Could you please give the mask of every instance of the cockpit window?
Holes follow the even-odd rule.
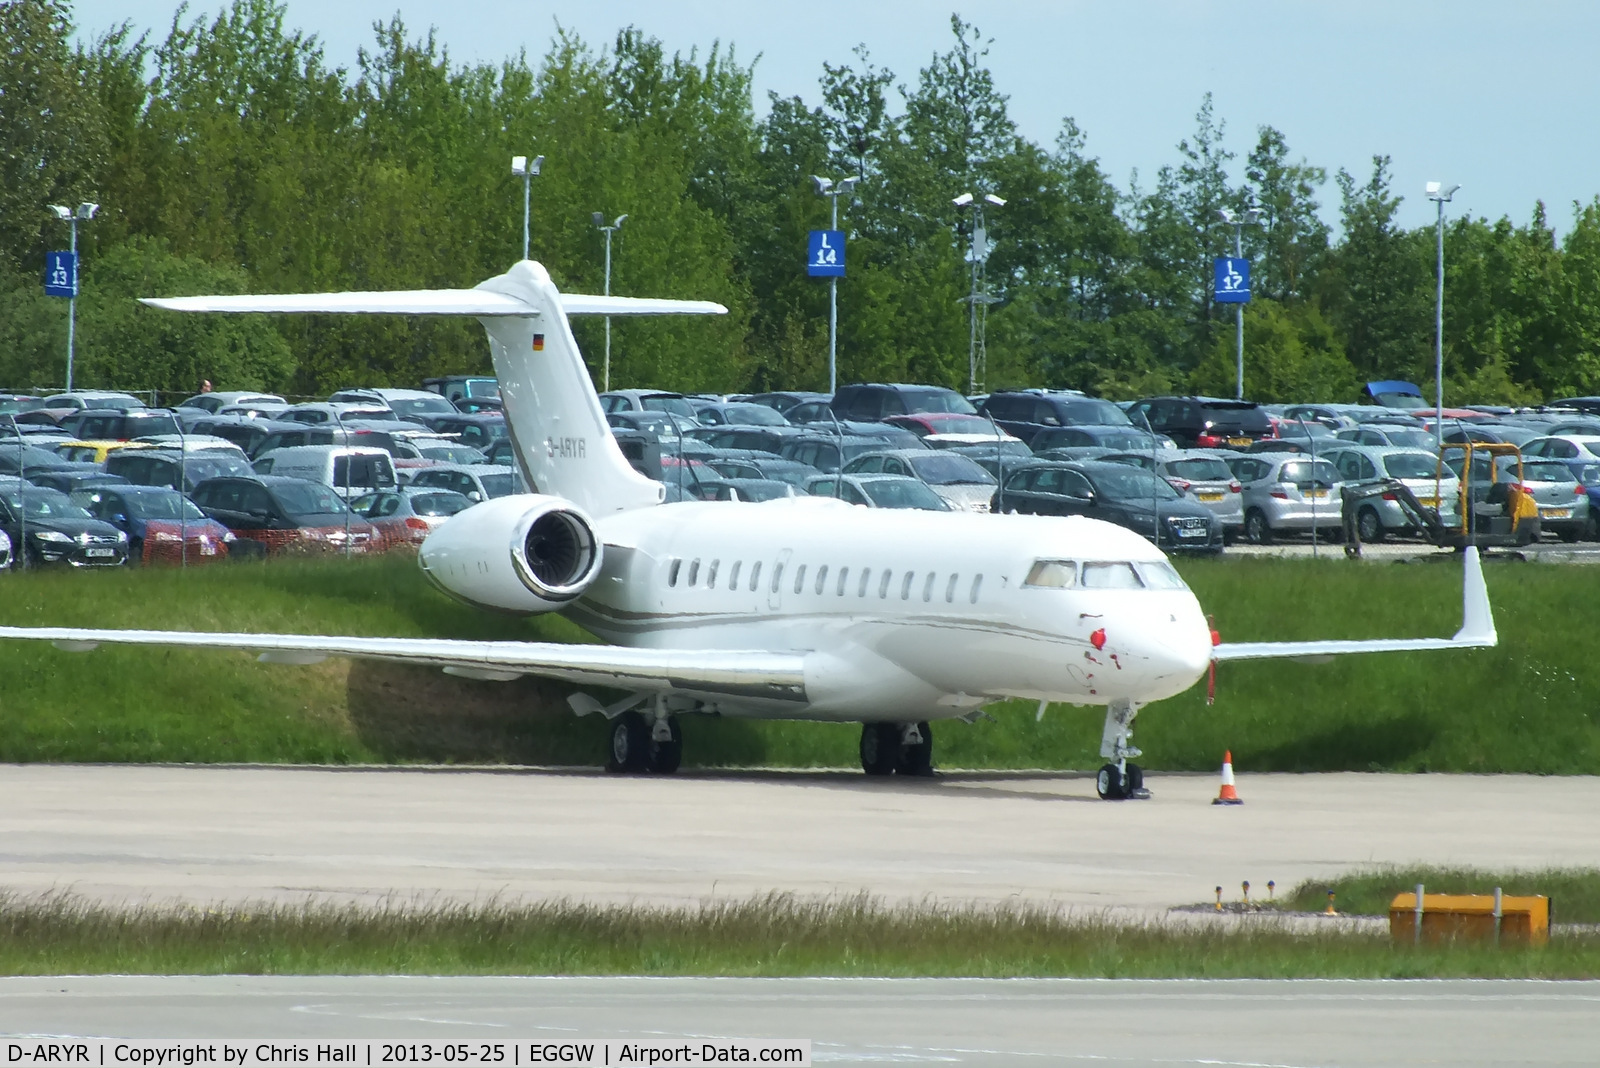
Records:
[[[1024,583],[1028,587],[1051,588],[1071,588],[1077,586],[1077,564],[1071,561],[1053,560],[1039,560],[1033,565]]]
[[[1153,589],[1183,589],[1187,587],[1182,578],[1170,564],[1165,562],[1148,562],[1139,564],[1138,570],[1147,587]]]
[[[1084,588],[1099,589],[1133,589],[1142,588],[1143,584],[1131,563],[1123,562],[1097,562],[1083,564],[1082,584]]]

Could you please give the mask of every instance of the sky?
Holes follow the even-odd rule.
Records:
[[[915,0],[809,0],[805,3],[725,0],[582,0],[577,4],[524,0],[287,0],[288,24],[320,37],[331,65],[353,65],[357,49],[373,41],[372,24],[399,13],[415,36],[433,26],[455,62],[497,62],[523,48],[533,60],[544,53],[558,23],[598,48],[631,24],[685,53],[721,42],[754,67],[758,113],[771,92],[819,103],[822,63],[848,63],[854,45],[866,44],[874,62],[910,85],[935,53],[950,48],[949,14],[955,10],[993,40],[988,62],[1021,133],[1044,146],[1052,144],[1064,116],[1073,116],[1087,136],[1087,149],[1124,190],[1135,168],[1147,189],[1158,167],[1178,161],[1177,142],[1194,131],[1194,115],[1208,90],[1227,129],[1225,144],[1236,152],[1235,178],[1261,124],[1282,130],[1292,155],[1327,168],[1331,179],[1321,192],[1324,216],[1334,222],[1338,197],[1331,175],[1342,166],[1364,182],[1375,154],[1390,155],[1402,226],[1431,224],[1436,209],[1422,194],[1429,179],[1462,186],[1447,211],[1525,223],[1541,198],[1557,231],[1565,230],[1574,202],[1600,195],[1600,80],[1593,72],[1593,46],[1600,37],[1600,4],[1589,0],[1459,0],[1446,4],[1397,0],[1251,5],[1205,0],[967,0],[959,6]],[[177,7],[171,0],[77,0],[73,8],[81,36],[91,36],[124,19],[163,37]],[[220,10],[220,0],[194,0],[188,17]]]

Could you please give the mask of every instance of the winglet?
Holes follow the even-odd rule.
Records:
[[[1451,641],[1456,644],[1491,647],[1497,644],[1497,635],[1483,572],[1478,547],[1470,545],[1465,549],[1463,603],[1463,625]]]

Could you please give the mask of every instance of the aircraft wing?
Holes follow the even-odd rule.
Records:
[[[684,690],[699,693],[803,701],[806,693],[802,655],[754,651],[637,649],[603,645],[399,638],[377,638],[247,633],[0,627],[0,639],[45,640],[69,651],[87,652],[102,644],[248,650],[259,654],[259,660],[270,663],[311,664],[335,655],[443,668],[446,672],[472,678],[506,680],[529,674],[583,684],[639,690]]]
[[[182,312],[253,313],[391,314],[458,316],[489,318],[538,316],[538,311],[514,296],[484,289],[447,289],[437,290],[245,295],[222,295],[140,299],[147,306]],[[681,314],[726,314],[727,307],[711,301],[564,294],[560,295],[563,310],[569,315],[631,316]]]
[[[1463,625],[1452,638],[1438,638],[1222,643],[1214,646],[1213,659],[1219,661],[1278,658],[1320,660],[1337,655],[1357,653],[1413,651],[1494,647],[1497,643],[1497,635],[1477,547],[1468,547],[1464,554]]]

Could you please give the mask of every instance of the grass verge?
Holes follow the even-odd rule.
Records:
[[[85,656],[27,642],[0,646],[0,761],[387,762],[598,764],[606,730],[597,717],[576,719],[565,709],[566,686],[533,680],[497,684],[459,680],[429,669],[334,660],[310,667],[261,666],[247,653],[109,648]],[[1143,710],[1138,725],[1144,765],[1153,770],[1214,770],[1224,749],[1232,749],[1237,772],[1364,770],[1600,774],[1600,672],[1594,672],[1600,608],[1581,567],[1492,564],[1486,569],[1502,644],[1493,650],[1346,657],[1324,665],[1266,661],[1222,665],[1215,706],[1205,706],[1203,686]],[[520,619],[474,611],[434,592],[405,557],[88,574],[53,572],[0,575],[0,623],[575,641],[591,640],[560,617]],[[1226,640],[1431,636],[1452,633],[1459,624],[1461,575],[1449,562],[1418,564],[1237,558],[1179,564]],[[937,761],[948,768],[1096,768],[1103,712],[1057,705],[1039,722],[1032,704],[1012,702],[991,707],[995,722],[937,727]],[[687,766],[854,766],[856,726],[688,717],[684,724]]]
[[[1296,886],[1288,896],[1284,907],[1304,911],[1319,911],[1325,907],[1327,891],[1334,891],[1339,912],[1357,915],[1387,915],[1391,901],[1398,894],[1411,892],[1421,882],[1429,893],[1490,894],[1498,886],[1508,895],[1542,895],[1550,898],[1552,923],[1600,924],[1600,870],[1561,868],[1496,872],[1478,869],[1419,866],[1405,867],[1386,866],[1354,871],[1330,881],[1309,880]]]
[[[1562,934],[1542,949],[1393,945],[1382,935],[1327,930],[1303,932],[1271,917],[1234,927],[1187,923],[1120,923],[1072,917],[1053,908],[1023,904],[888,907],[864,897],[821,902],[777,896],[684,908],[612,907],[565,902],[533,905],[250,906],[217,910],[144,906],[116,910],[61,895],[38,899],[0,898],[0,974],[513,974],[797,976],[1344,978],[1490,977],[1567,979],[1600,977],[1600,938]]]

